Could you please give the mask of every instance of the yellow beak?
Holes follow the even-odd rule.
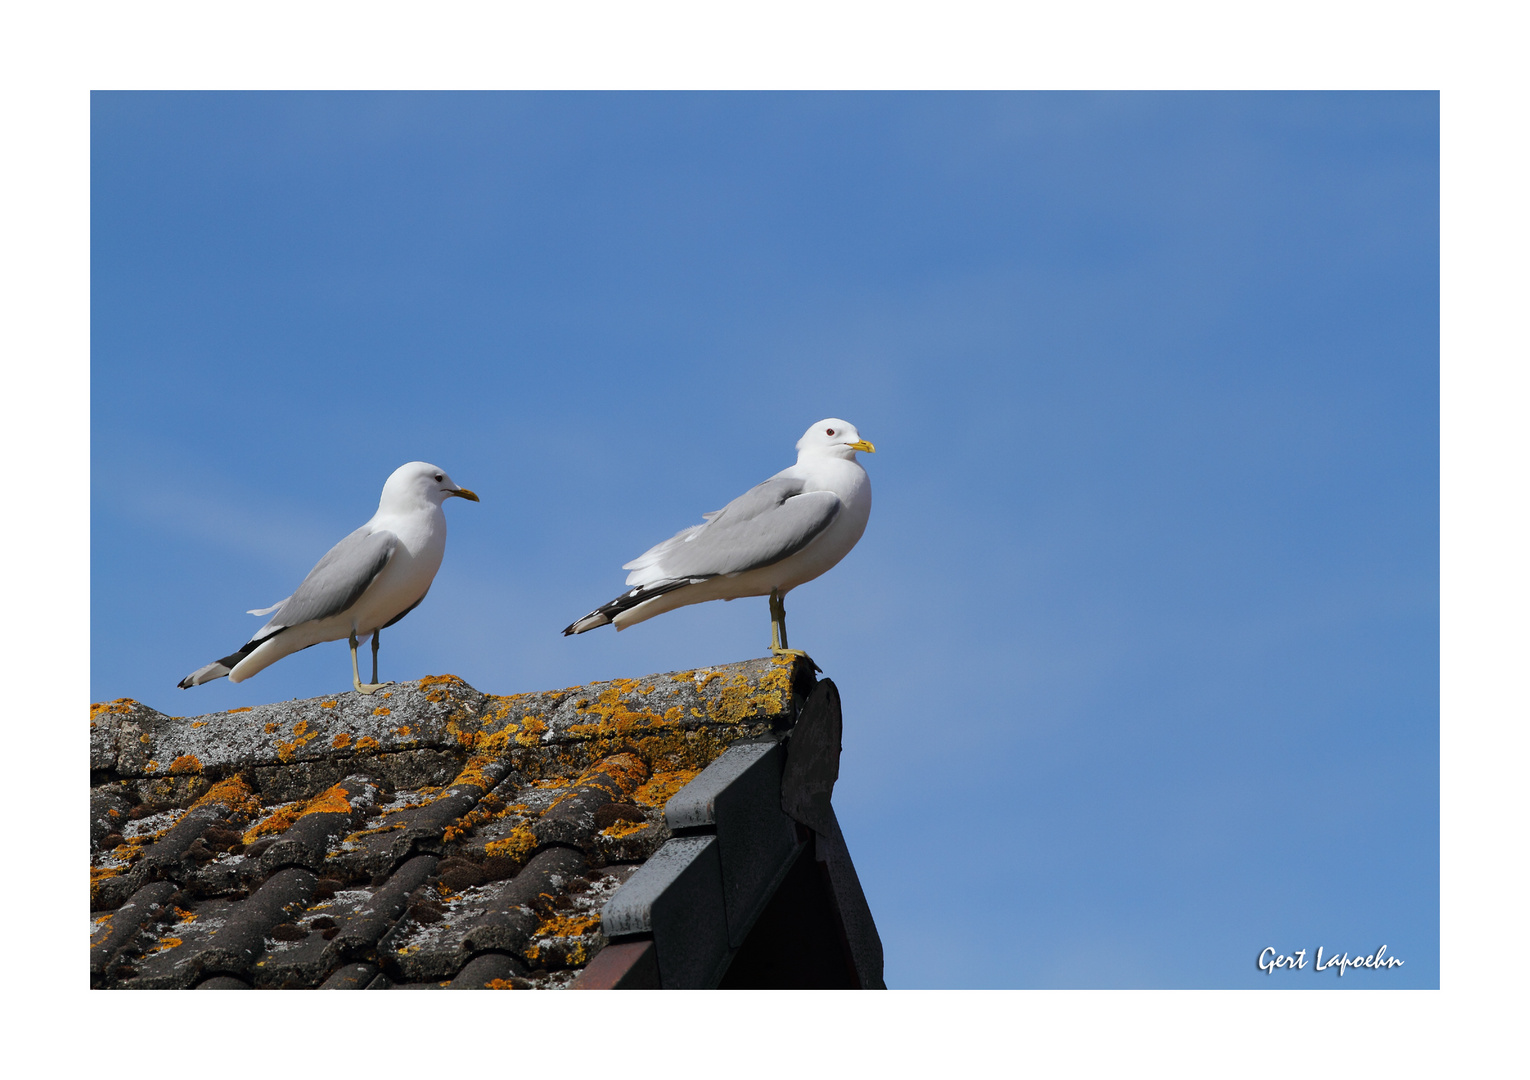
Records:
[[[456,496],[476,502],[481,501],[477,495],[469,489],[459,488],[460,489],[448,492],[447,497]]]
[[[875,447],[868,441],[863,439],[854,443],[848,444],[851,449],[871,453],[875,453]]]

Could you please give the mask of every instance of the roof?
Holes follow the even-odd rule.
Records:
[[[883,986],[881,946],[829,799],[838,774],[840,707],[833,681],[815,679],[810,661],[781,657],[512,696],[485,695],[452,675],[401,683],[368,697],[353,693],[189,717],[169,717],[127,698],[91,706],[91,986],[101,988],[683,988],[725,986]]]

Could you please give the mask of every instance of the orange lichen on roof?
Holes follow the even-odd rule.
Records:
[[[391,714],[391,709],[384,707],[379,707],[374,709],[372,715],[377,716],[386,716]]]
[[[475,751],[449,786],[472,785],[487,793],[494,783],[482,770],[490,764],[502,758],[508,749],[515,730],[511,726],[494,734],[461,731],[454,723],[448,722],[448,731],[457,736],[459,743]]]
[[[192,721],[190,725],[191,728],[194,729],[204,726],[208,723],[205,721]]]
[[[120,698],[107,703],[93,703],[90,708],[90,714],[92,721],[104,715],[114,713],[128,713],[139,707],[139,703],[135,700],[130,698]]]
[[[351,843],[366,837],[404,828],[404,822],[395,822],[393,823],[365,829],[354,832],[345,837],[344,842]]]
[[[523,824],[517,826],[510,835],[500,840],[492,841],[485,845],[485,851],[488,856],[508,856],[521,862],[537,847],[537,840],[530,827]]]
[[[427,676],[419,680],[418,684],[419,690],[426,691],[425,696],[426,700],[436,704],[445,701],[448,695],[448,690],[467,685],[460,678],[454,675],[446,674],[439,676]]]
[[[592,932],[600,926],[601,918],[599,911],[579,915],[571,915],[555,914],[544,918],[534,933],[532,938],[559,937],[578,937]]]
[[[519,732],[515,737],[515,741],[521,746],[532,747],[537,745],[541,737],[548,729],[546,723],[533,714],[527,714],[522,719]]]
[[[279,834],[286,831],[296,821],[302,804],[294,802],[276,807],[271,813],[243,833],[242,842],[249,844],[263,836]]]
[[[340,784],[336,784],[315,796],[304,805],[298,817],[319,813],[350,813],[352,809],[349,799],[350,792]]]
[[[330,709],[336,707],[338,703],[337,700],[328,700],[320,703],[320,708],[325,709]]]
[[[649,780],[636,789],[632,797],[635,804],[655,808],[663,807],[675,793],[698,775],[701,770],[697,768],[655,772]]]
[[[184,754],[176,757],[169,766],[169,773],[174,774],[199,773],[203,768],[197,756],[190,754]]]
[[[278,740],[277,744],[278,752],[278,760],[285,764],[291,761],[296,751],[317,737],[319,733],[315,731],[310,731],[308,721],[302,719],[293,729],[294,738],[291,742]],[[267,730],[271,731],[274,725],[268,725]]]
[[[754,684],[745,672],[736,672],[723,685],[718,700],[710,709],[712,719],[725,724],[738,724],[752,716],[777,714],[786,711],[791,702],[792,682],[795,661],[789,657],[773,656],[771,669]]]
[[[510,990],[515,989],[513,983],[509,980],[499,978],[495,978],[484,983],[484,988],[495,990]]]
[[[338,750],[342,750],[348,747],[351,743],[353,739],[352,735],[347,732],[343,732],[334,736],[332,740],[332,747]]]
[[[144,955],[149,956],[178,947],[183,944],[183,939],[171,936],[167,936],[159,939],[158,943],[152,948],[146,951]]]
[[[609,791],[613,783],[619,790],[621,797],[629,797],[648,776],[647,766],[634,753],[624,752],[601,759],[590,766],[575,780],[568,791],[553,802],[548,809],[576,796],[583,789],[591,786],[602,787],[614,796],[618,793]]]
[[[278,725],[274,722],[268,722],[264,728],[264,733],[271,734],[276,732]]]
[[[650,827],[648,822],[631,822],[623,820],[619,820],[601,831],[600,835],[614,839],[620,839]]]
[[[253,711],[253,707],[239,707],[228,710],[229,714],[239,713],[249,711]]]
[[[444,828],[442,839],[444,843],[449,843],[472,832],[478,825],[509,815],[512,811],[504,806],[488,807],[481,803],[466,815]]]
[[[156,772],[160,764],[155,760],[150,760],[145,767],[146,772],[151,773]]]
[[[612,681],[592,700],[585,696],[574,702],[576,711],[596,717],[595,723],[590,725],[574,725],[570,733],[586,736],[605,730],[625,731],[635,727],[646,727],[664,723],[672,723],[683,718],[684,712],[678,707],[672,707],[661,714],[633,709],[622,699],[624,695],[645,695],[653,692],[654,684],[643,685],[639,679],[617,679]]]
[[[245,780],[236,775],[227,778],[218,782],[192,804],[193,809],[204,805],[215,804],[222,806],[231,813],[241,811],[253,814],[260,810],[259,800],[255,798],[253,790]]]
[[[350,812],[349,792],[342,785],[336,784],[305,802],[293,802],[275,808],[272,813],[245,832],[242,838],[244,843],[248,844],[263,836],[280,834],[288,829],[300,818],[309,814],[324,813]]]

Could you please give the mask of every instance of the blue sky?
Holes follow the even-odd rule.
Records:
[[[891,986],[1429,987],[1439,984],[1439,114],[1436,94],[901,94],[93,95],[91,117],[92,699],[130,696],[179,715],[336,691],[350,682],[343,643],[306,650],[242,684],[175,690],[180,676],[239,645],[330,544],[370,516],[387,473],[411,458],[436,462],[485,501],[449,504],[449,554],[428,600],[385,638],[385,679],[452,671],[486,692],[508,693],[748,658],[769,643],[764,600],[693,606],[631,629],[561,639],[559,629],[621,588],[620,564],[785,465],[810,422],[837,414],[875,442],[871,526],[845,563],[788,598],[790,631],[843,690],[847,721],[836,806],[882,934]],[[1387,950],[1407,963],[1386,973],[1262,975],[1256,955],[1324,945],[1325,953]]]

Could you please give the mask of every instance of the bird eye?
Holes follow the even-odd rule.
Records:
[[[435,479],[438,483],[444,480],[444,476],[439,473],[435,475]]]
[[[836,434],[834,428],[826,429],[826,436],[832,437]]]

